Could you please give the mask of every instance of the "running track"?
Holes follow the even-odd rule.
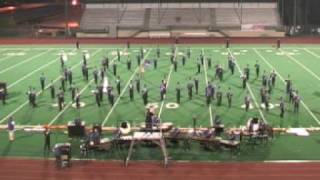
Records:
[[[127,168],[124,167],[122,162],[116,161],[73,161],[72,168],[58,169],[56,168],[53,160],[7,159],[0,159],[0,179],[6,180],[43,179],[49,180],[60,179],[70,179],[81,180],[88,179],[92,180],[96,179],[121,180],[127,179],[134,180],[184,180],[211,180],[215,179],[224,180],[231,180],[235,179],[248,180],[274,180],[278,179],[285,180],[299,180],[303,179],[320,180],[320,163],[280,163],[238,162],[221,163],[177,162],[172,162],[167,168],[163,168],[159,162],[131,162]]]

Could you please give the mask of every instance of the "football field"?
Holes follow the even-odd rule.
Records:
[[[143,48],[145,58],[140,61],[144,64],[144,72],[141,78],[141,87],[146,86],[149,92],[149,102],[156,108],[156,112],[163,122],[171,122],[178,127],[192,127],[193,123],[192,118],[196,117],[198,126],[207,127],[211,126],[216,115],[220,116],[225,127],[238,127],[246,125],[246,121],[252,117],[258,117],[274,127],[320,127],[320,46],[312,45],[283,45],[279,50],[270,45],[232,45],[228,50],[222,45],[178,45],[173,55],[178,64],[176,73],[170,61],[172,50],[172,45],[159,45],[160,55],[157,70],[153,66],[153,61],[157,56],[157,45],[133,45],[128,49],[123,45],[90,45],[82,44],[78,51],[73,45],[4,45],[0,46],[0,82],[6,82],[9,95],[5,106],[0,103],[0,123],[5,124],[10,116],[14,118],[17,125],[64,125],[78,117],[85,121],[87,125],[100,122],[103,126],[114,127],[125,121],[130,122],[134,127],[145,121],[145,108],[141,94],[134,90],[134,101],[129,100],[129,85],[131,81],[135,86],[135,79],[141,72],[141,68],[137,65],[136,56],[140,54],[140,49]],[[81,100],[85,105],[79,109],[73,107],[68,85],[65,94],[65,105],[61,111],[54,105],[57,100],[51,100],[49,86],[51,82],[55,85],[57,93],[60,83],[60,77],[63,73],[60,64],[60,55],[62,50],[69,55],[65,65],[73,71],[73,80],[81,95]],[[101,107],[97,106],[92,91],[96,88],[92,73],[95,67],[101,68],[101,60],[107,56],[110,60],[110,68],[105,75],[108,83],[115,87],[116,78],[112,71],[112,63],[117,62],[117,73],[120,77],[121,83],[121,91],[119,95],[115,90],[115,99],[113,107],[109,104],[105,95]],[[265,70],[268,75],[273,69],[277,73],[276,84],[270,96],[270,110],[266,111],[261,105],[260,90],[262,82],[261,76]],[[298,90],[301,100],[299,113],[293,113],[293,105],[289,103],[289,98],[285,91],[285,81],[289,74],[292,81],[294,90]],[[206,105],[205,86],[210,81],[219,86],[223,94],[221,106],[217,106],[216,100],[212,101],[210,105]],[[193,94],[193,99],[189,100],[186,87],[190,79],[199,78],[199,94]],[[88,51],[90,55],[88,62],[89,70],[89,82],[83,79],[81,71],[83,51]],[[29,104],[27,93],[29,86],[36,87],[38,107],[34,108]],[[247,64],[250,68],[250,77],[246,89],[242,89],[241,75]],[[234,76],[228,69],[228,63],[227,58],[229,52],[236,58],[236,66]],[[215,78],[215,68],[216,64],[221,64],[224,70],[224,76],[222,82]],[[167,93],[163,101],[160,100],[160,86],[161,80],[167,80]],[[286,110],[284,118],[279,118],[280,111],[279,107],[280,97],[285,97]],[[244,98],[247,94],[251,96],[252,108],[247,112],[243,109]],[[205,58],[204,65],[201,66],[201,73],[197,74],[197,60],[202,52]],[[230,86],[233,94],[232,106],[228,108],[226,92]],[[181,103],[176,105],[176,89],[179,81],[181,89]],[[46,89],[41,92],[40,77],[43,72],[46,78]],[[191,51],[191,57],[186,59],[186,65],[182,66],[182,57],[186,55],[188,47]],[[256,78],[254,65],[258,62],[260,66],[260,77]],[[129,57],[132,61],[132,70],[127,70],[127,61]],[[208,67],[207,58],[212,58],[212,67]],[[117,49],[122,54],[119,62],[117,58]]]

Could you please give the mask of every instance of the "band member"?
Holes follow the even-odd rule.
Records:
[[[84,52],[83,55],[83,64],[86,65],[87,65],[87,61],[89,57],[89,56],[88,52]]]
[[[111,91],[108,93],[108,97],[110,105],[113,106],[114,104],[114,95],[113,91]]]
[[[187,56],[189,60],[191,56],[191,50],[188,46],[187,52]]]
[[[166,93],[166,86],[162,80],[162,82],[160,86],[160,100],[163,101],[165,93]]]
[[[228,107],[230,108],[232,104],[232,98],[233,94],[230,87],[229,87],[227,92],[226,95],[228,102]]]
[[[100,99],[100,95],[97,87],[94,91],[93,89],[93,93],[95,97],[96,103],[98,106],[99,108],[101,105]]]
[[[131,70],[131,58],[128,57],[127,60],[127,69],[130,70]]]
[[[201,51],[200,57],[200,61],[202,66],[204,65],[204,57]]]
[[[172,65],[175,58],[174,57],[174,52],[172,52],[172,54],[170,56],[170,61]]]
[[[152,118],[154,115],[154,114],[149,107],[148,109],[147,107],[145,122],[145,127],[149,129],[152,129]]]
[[[79,41],[76,41],[76,48],[79,49],[80,47]]]
[[[105,76],[105,71],[103,67],[102,67],[99,72],[101,81],[103,81],[103,80]]]
[[[269,111],[269,106],[270,98],[269,93],[266,93],[265,96],[265,100],[264,104],[265,102],[265,107],[266,111]]]
[[[4,88],[0,88],[0,99],[2,100],[2,104],[5,105],[6,103],[6,96],[5,89]]]
[[[217,94],[216,92],[217,102],[217,106],[221,106],[222,100],[222,93],[219,86],[218,85]]]
[[[197,61],[197,74],[200,74],[201,72],[201,63],[199,59]]]
[[[45,127],[44,134],[44,153],[49,153],[51,150],[51,140],[50,135],[51,137],[50,129],[47,127]]]
[[[140,78],[138,74],[135,79],[136,89],[139,94],[140,92]]]
[[[173,61],[174,71],[177,72],[177,62],[175,58]]]
[[[120,97],[121,89],[121,81],[119,76],[117,76],[116,83],[117,92]]]
[[[75,84],[71,84],[70,88],[71,94],[71,98],[73,103],[74,102],[76,94],[76,89],[74,85]]]
[[[104,101],[103,100],[103,81],[100,83],[99,84],[97,87],[99,98],[100,102]]]
[[[259,65],[258,60],[255,65],[254,64],[256,74],[256,78],[258,78],[260,73],[260,63]]]
[[[246,65],[248,66],[244,68],[244,73],[246,76],[248,81],[250,76],[250,71],[249,64]]]
[[[115,61],[113,64],[113,75],[116,76],[117,74],[117,63]]]
[[[140,66],[141,64],[141,56],[139,55],[136,56],[137,61],[137,65]]]
[[[215,100],[215,93],[216,89],[215,84],[214,86],[212,79],[209,83],[208,81],[208,86],[211,90],[211,99],[214,100]]]
[[[208,69],[211,69],[212,63],[212,59],[211,58],[207,58],[207,63]]]
[[[279,38],[277,41],[277,48],[278,50],[281,46],[281,42]]]
[[[76,107],[78,110],[80,107],[80,93],[78,88],[76,88],[76,93],[75,97]]]
[[[164,91],[165,95],[167,91],[166,87],[167,89],[167,79],[166,81],[167,78],[165,74],[163,81],[162,79],[162,83],[164,86],[165,87]]]
[[[143,77],[145,70],[144,65],[140,65],[139,68],[139,76],[142,77]]]
[[[95,84],[98,84],[98,79],[99,75],[98,77],[98,71],[96,67],[95,68],[93,72],[93,75]]]
[[[157,56],[157,58],[160,58],[160,49],[158,45],[156,52]]]
[[[195,93],[198,94],[199,85],[199,81],[198,77],[194,77],[194,83],[195,89]]]
[[[104,69],[105,73],[108,68],[109,70],[109,59],[110,58],[106,57],[102,60],[102,65]]]
[[[64,68],[63,72],[65,80],[68,81],[68,68],[66,68],[68,67]]]
[[[185,56],[182,56],[182,65],[185,66],[186,58]]]
[[[235,61],[233,58],[230,65],[230,69],[232,76],[234,74],[235,66]]]
[[[211,102],[212,92],[212,88],[208,85],[205,89],[206,103],[208,106]]]
[[[268,87],[268,93],[271,94],[273,88],[271,74],[267,81]]]
[[[230,54],[232,53],[228,53],[227,59],[228,61],[228,67],[231,71],[231,66],[233,59],[232,55]]]
[[[33,105],[32,106],[32,107],[36,107],[37,106],[36,101],[36,95],[37,97],[35,90],[35,88],[32,88],[30,85],[29,90],[27,93],[29,101],[29,104]]]
[[[42,73],[40,79],[40,81],[42,92],[45,88],[45,84],[46,78],[44,74],[45,73]]]
[[[249,110],[251,99],[250,94],[249,96],[248,92],[244,99],[245,105],[245,111],[247,112]]]
[[[268,80],[265,70],[262,75],[262,86],[266,87],[267,86],[267,82]]]
[[[284,98],[282,97],[280,97],[280,106],[279,104],[280,108],[280,117],[283,118],[284,116],[285,111],[285,107]]]
[[[64,92],[65,92],[65,77],[63,76],[61,76],[60,81],[61,83],[61,87]]]
[[[145,84],[142,90],[142,96],[144,105],[147,105],[148,103],[148,90]]]
[[[215,78],[218,77],[218,78],[221,82],[223,79],[223,69],[221,65],[219,63],[217,66],[216,64]]]
[[[73,74],[70,68],[67,70],[67,77],[69,78],[67,78],[69,82],[69,86],[70,84],[70,87],[73,82]]]
[[[58,104],[59,110],[60,112],[63,108],[64,104],[64,93],[60,88],[60,91],[57,96],[58,98]]]
[[[117,60],[120,61],[120,52],[117,48]]]
[[[89,71],[88,67],[84,64],[82,66],[82,74],[85,80],[88,81],[89,79]]]
[[[285,80],[286,84],[286,91],[288,95],[290,93],[290,89],[292,89],[292,81],[290,79],[290,75],[287,76],[289,77]]]
[[[230,44],[230,40],[228,39],[226,39],[226,48],[229,48]]]
[[[130,101],[133,101],[134,99],[134,88],[132,80],[131,79],[129,86],[129,93]]]
[[[181,89],[180,84],[181,83],[177,82],[176,89],[176,101],[179,105],[180,103],[181,93]]]
[[[299,95],[298,96],[298,91],[294,92],[296,93],[293,99],[294,108],[294,112],[297,113],[299,112],[299,106],[301,99]]]
[[[157,63],[158,59],[156,58],[153,59],[154,69],[157,69]]]
[[[272,70],[271,75],[270,73],[271,84],[272,82],[272,87],[276,86],[275,85],[276,78],[277,74],[276,74],[275,70]]]
[[[245,75],[244,73],[241,77],[242,81],[242,88],[245,89],[246,89],[247,79],[246,73]]]
[[[65,55],[64,51],[60,56],[60,63],[62,70],[64,67],[65,63],[65,59],[64,59],[66,55]]]
[[[291,87],[290,86],[289,93],[289,101],[290,103],[294,103],[294,98],[296,95],[296,94],[295,90]]]
[[[265,100],[267,91],[265,87],[264,86],[260,89],[261,103],[265,103]]]
[[[188,83],[187,86],[189,100],[193,99],[192,98],[192,94],[193,84],[191,78],[190,78]]]

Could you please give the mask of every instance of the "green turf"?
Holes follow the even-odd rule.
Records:
[[[320,85],[320,46],[312,45],[283,45],[280,51],[269,45],[243,45],[239,44],[231,46],[230,50],[233,54],[241,71],[248,63],[251,70],[251,76],[248,89],[244,91],[241,87],[240,73],[237,68],[233,76],[227,69],[227,50],[221,45],[181,45],[177,46],[176,58],[179,64],[177,72],[171,71],[170,57],[166,54],[172,51],[170,45],[161,45],[161,57],[158,61],[158,69],[154,71],[153,66],[146,69],[141,82],[142,85],[146,84],[149,89],[149,102],[158,104],[158,114],[162,104],[163,106],[160,115],[163,122],[172,122],[179,127],[192,127],[192,117],[196,116],[198,120],[198,126],[211,126],[211,118],[219,113],[226,127],[235,127],[244,126],[249,117],[263,115],[268,123],[275,127],[319,127],[320,121],[319,101],[320,95],[319,89]],[[126,57],[122,56],[118,66],[118,73],[121,79],[121,88],[122,97],[118,99],[119,95],[116,93],[115,106],[111,107],[105,97],[102,105],[99,109],[91,92],[95,87],[94,83],[84,81],[81,74],[82,50],[88,50],[91,56],[89,63],[90,67],[100,66],[103,57],[107,56],[112,60],[117,61],[113,53],[117,49],[123,50],[125,46],[97,45],[82,45],[81,50],[75,50],[73,45],[50,45],[10,46],[0,45],[0,80],[8,83],[9,98],[5,106],[0,103],[0,123],[5,124],[8,116],[12,115],[18,125],[32,125],[45,124],[62,125],[79,116],[88,124],[101,123],[105,126],[114,126],[123,121],[128,121],[135,126],[144,121],[145,108],[143,104],[141,95],[136,92],[134,102],[129,101],[127,85],[130,79],[134,78],[139,71],[136,62],[136,56],[142,46],[146,51],[146,60],[156,58],[156,45],[132,45],[129,51],[133,65],[132,70],[128,71],[126,67]],[[83,90],[81,101],[86,103],[85,107],[77,110],[68,105],[60,114],[58,109],[52,106],[49,89],[40,94],[37,99],[39,107],[33,109],[27,102],[26,92],[29,86],[34,86],[38,92],[40,88],[39,76],[44,72],[47,79],[47,84],[52,80],[56,80],[61,73],[58,53],[62,50],[74,53],[69,59],[66,66],[73,69],[74,81],[79,90]],[[292,113],[293,106],[287,103],[285,118],[279,119],[279,108],[272,109],[268,112],[256,107],[247,113],[241,107],[245,95],[249,89],[259,105],[260,99],[259,93],[261,85],[261,78],[255,78],[254,65],[258,60],[261,66],[261,74],[265,69],[268,73],[274,68],[278,73],[276,87],[272,93],[270,101],[274,104],[278,103],[281,96],[288,98],[285,93],[285,85],[279,76],[285,79],[290,74],[294,88],[298,89],[304,104],[300,104],[300,114]],[[205,103],[204,90],[206,79],[210,80],[214,78],[214,68],[215,64],[221,64],[225,70],[223,82],[214,79],[214,83],[220,86],[224,92],[230,86],[234,94],[232,107],[228,108],[224,94],[222,106],[217,107],[215,100],[209,108]],[[189,78],[194,78],[196,76],[200,79],[199,95],[195,95],[191,101],[187,99],[186,84]],[[196,61],[202,51],[206,57],[212,57],[212,68],[202,67],[200,74],[196,75]],[[164,106],[168,103],[175,102],[175,90],[177,81],[183,86],[181,102],[178,109],[169,109]],[[160,102],[159,85],[163,78],[168,78],[168,92],[164,101]],[[191,47],[191,57],[183,68],[181,64],[181,53],[185,53],[187,47]],[[115,78],[110,70],[107,74],[110,83],[115,84]],[[68,91],[65,95],[67,104],[70,102],[71,96]],[[90,68],[90,80],[94,77]],[[58,80],[55,84],[57,88],[60,84]],[[280,148],[281,143],[275,148]]]
[[[167,53],[171,52],[171,46],[161,46],[161,57],[158,62],[158,69],[148,68],[144,74],[141,85],[146,84],[149,89],[149,102],[158,104],[158,112],[162,105],[161,118],[164,122],[169,121],[180,127],[188,127],[192,125],[192,116],[199,118],[198,125],[207,126],[211,124],[210,108],[205,105],[204,88],[206,84],[206,79],[214,81],[224,91],[230,86],[234,94],[232,109],[227,107],[225,95],[223,99],[223,106],[217,107],[214,101],[211,106],[212,117],[219,113],[227,127],[238,127],[244,124],[249,117],[263,115],[269,123],[276,127],[303,127],[320,126],[317,121],[320,117],[318,100],[320,95],[318,90],[320,78],[320,71],[318,70],[320,54],[320,47],[307,45],[298,47],[292,46],[286,46],[278,50],[269,45],[234,45],[230,50],[234,55],[241,71],[248,63],[251,69],[250,89],[258,104],[260,104],[259,91],[261,84],[261,78],[256,79],[253,67],[257,60],[261,65],[261,74],[265,69],[268,73],[274,68],[285,79],[289,73],[293,80],[294,88],[298,89],[306,106],[301,105],[299,114],[292,113],[292,106],[288,104],[285,119],[279,119],[279,109],[275,108],[267,112],[256,107],[247,113],[240,107],[243,103],[243,99],[247,91],[241,89],[240,73],[237,69],[233,77],[227,69],[226,49],[220,45],[195,45],[191,47],[191,58],[187,60],[186,67],[181,65],[181,53],[185,53],[187,45],[181,45],[177,47],[178,72],[170,72],[171,65]],[[134,102],[129,101],[127,85],[128,81],[138,73],[135,58],[141,46],[133,46],[128,51],[132,59],[133,67],[131,71],[126,70],[126,57],[122,56],[117,69],[122,82],[122,97],[118,100],[119,96],[116,92],[116,105],[112,108],[105,99],[101,108],[97,108],[91,90],[95,88],[94,83],[87,83],[81,76],[81,68],[82,50],[77,51],[71,46],[57,46],[52,45],[42,46],[0,46],[0,80],[7,82],[10,95],[6,106],[1,105],[0,123],[5,123],[7,116],[11,113],[19,125],[56,124],[64,124],[78,116],[82,118],[89,124],[99,122],[107,126],[114,126],[122,121],[130,121],[133,125],[144,121],[144,113],[145,109],[143,105],[141,95],[136,93]],[[63,49],[74,54],[68,58],[67,66],[73,69],[75,85],[82,91],[81,100],[86,103],[86,107],[76,110],[69,105],[60,114],[58,109],[51,106],[52,102],[48,90],[40,94],[37,100],[40,107],[34,108],[28,106],[26,93],[29,86],[35,86],[38,92],[40,88],[39,78],[41,73],[45,73],[47,84],[52,80],[56,80],[61,72],[58,53]],[[115,60],[115,56],[111,53],[117,49],[124,49],[122,46],[83,45],[82,49],[87,49],[91,55],[89,66],[93,68],[96,66],[100,67],[101,59],[105,56]],[[220,64],[226,69],[223,82],[214,79],[214,68],[202,67],[200,74],[196,75],[196,59],[203,50],[205,57],[211,57],[213,61],[212,66]],[[196,77],[200,79],[199,95],[195,95],[192,101],[188,100],[186,90],[187,79]],[[273,104],[279,103],[280,96],[286,96],[284,92],[285,85],[277,76],[276,87],[273,91],[271,96]],[[164,106],[168,103],[175,102],[175,90],[177,81],[183,86],[181,103],[177,109],[169,109]],[[167,78],[170,74],[168,81],[169,86],[167,96],[163,103],[160,100],[159,89],[160,81]],[[156,55],[156,46],[143,46],[146,50],[146,59],[153,59]],[[115,78],[110,70],[107,74],[110,83],[114,84]],[[66,102],[70,103],[70,94],[66,92]],[[59,87],[59,80],[54,84]],[[92,68],[89,76],[92,78]]]

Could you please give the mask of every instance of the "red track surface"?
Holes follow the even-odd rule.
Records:
[[[201,163],[197,162],[183,163],[174,162],[167,168],[163,168],[160,163],[152,162],[132,162],[126,169],[121,162],[103,161],[74,161],[72,168],[58,169],[55,166],[54,161],[50,160],[37,160],[15,159],[0,159],[0,179],[3,180],[45,179],[69,179],[82,180],[86,179],[95,180],[93,179],[122,180],[126,179],[135,180],[142,180],[146,179],[151,180],[201,180],[208,179],[231,180],[235,179],[250,180],[273,180],[277,179],[286,180],[301,180],[303,179],[320,180],[320,163],[250,163],[246,162],[216,163]]]

